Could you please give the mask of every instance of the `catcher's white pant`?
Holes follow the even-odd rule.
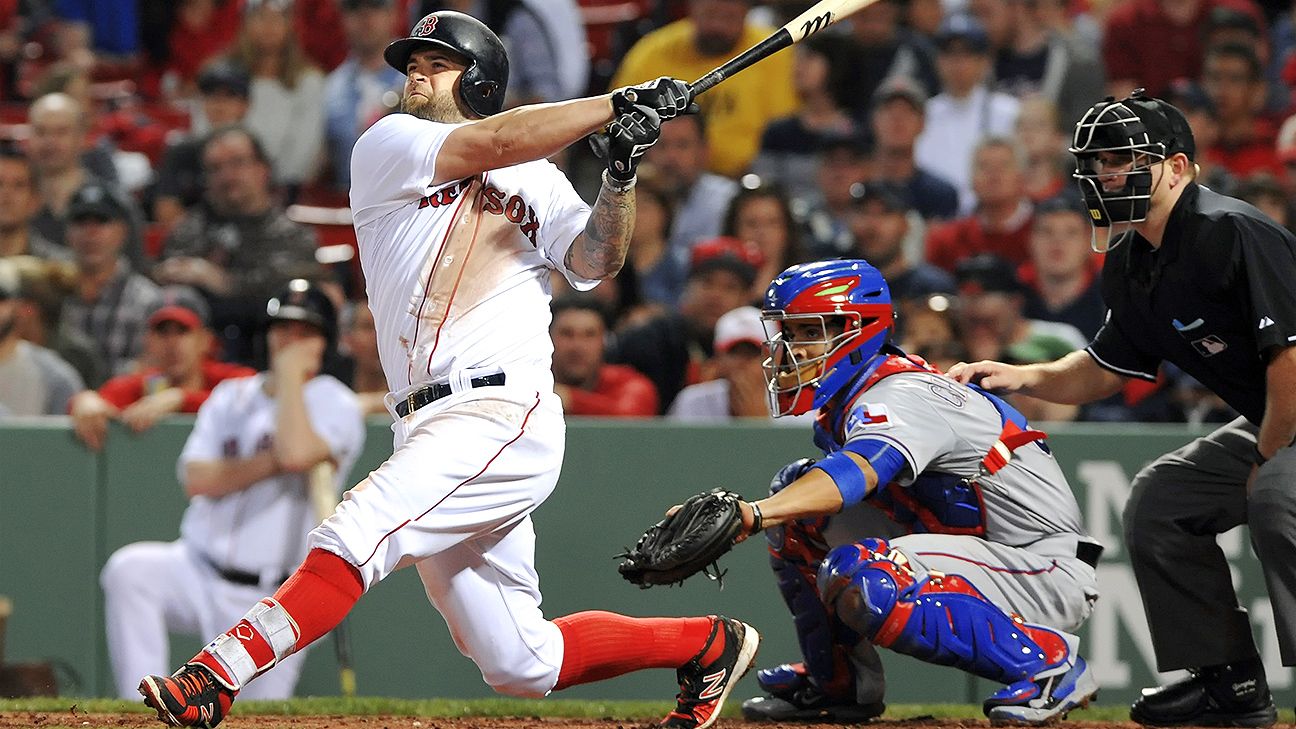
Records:
[[[181,541],[171,542],[139,542],[122,547],[111,556],[99,577],[105,596],[106,637],[117,693],[121,698],[138,699],[137,685],[145,675],[169,675],[171,663],[169,633],[193,635],[202,640],[220,634],[239,621],[249,606],[276,589],[277,585],[254,586],[234,584],[221,579],[212,566]],[[282,660],[275,669],[241,690],[240,699],[277,699],[291,697],[303,667],[304,651]],[[203,646],[196,639],[194,653]]]
[[[465,390],[430,404],[393,423],[395,450],[390,458],[347,494],[335,514],[310,533],[309,546],[338,554],[360,570],[366,590],[400,567],[416,564],[430,601],[443,616],[460,651],[476,663],[486,683],[503,694],[537,697],[547,694],[556,682],[564,653],[561,633],[540,611],[541,592],[534,564],[535,535],[529,514],[555,489],[561,467],[565,437],[561,403],[550,387],[524,387],[511,372],[507,385]]]

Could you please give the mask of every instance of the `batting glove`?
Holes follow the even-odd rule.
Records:
[[[595,154],[606,159],[609,177],[619,182],[626,183],[634,180],[637,166],[643,154],[659,139],[661,119],[655,110],[646,106],[636,105],[629,112],[618,115],[603,133],[593,135],[589,138]]]
[[[621,87],[612,92],[611,97],[614,113],[618,115],[632,111],[635,106],[646,106],[655,110],[661,120],[666,121],[682,114],[698,113],[700,107],[693,100],[693,94],[688,84],[681,80],[663,76],[655,80],[633,86]]]

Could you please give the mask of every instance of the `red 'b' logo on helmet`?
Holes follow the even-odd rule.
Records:
[[[437,23],[437,18],[433,15],[428,15],[420,20],[420,21],[411,31],[411,36],[424,37],[431,35],[435,28]]]

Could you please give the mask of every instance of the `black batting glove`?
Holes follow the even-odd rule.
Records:
[[[634,179],[637,166],[643,154],[659,139],[661,119],[655,110],[647,106],[635,105],[631,111],[617,115],[604,132],[590,136],[590,141],[596,155],[606,159],[609,178],[626,184]]]
[[[693,101],[693,94],[688,84],[681,80],[664,76],[655,80],[632,86],[621,87],[612,92],[611,97],[614,113],[618,115],[631,111],[634,106],[646,106],[655,110],[663,122],[683,114],[698,113],[699,105]]]

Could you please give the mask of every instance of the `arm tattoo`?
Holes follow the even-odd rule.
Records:
[[[598,198],[592,209],[584,232],[575,239],[565,255],[565,262],[567,268],[582,277],[602,280],[613,276],[622,269],[633,229],[636,208],[634,191],[614,192],[606,184],[601,187]]]

